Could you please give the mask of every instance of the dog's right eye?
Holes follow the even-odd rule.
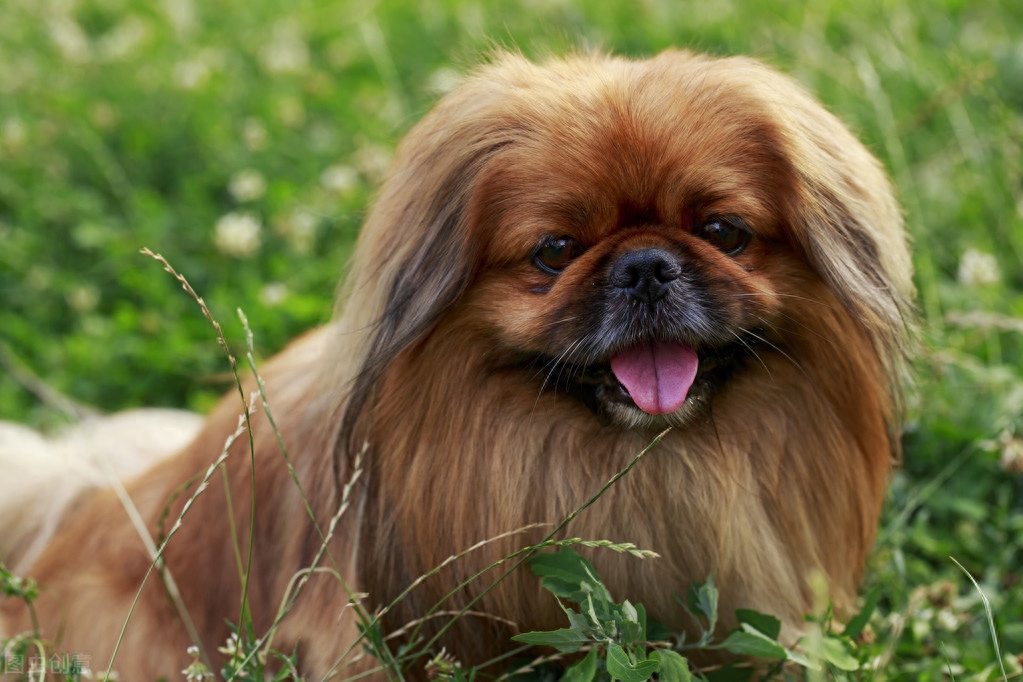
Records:
[[[550,274],[558,274],[567,267],[570,262],[579,255],[580,249],[577,241],[571,237],[559,236],[544,239],[535,249],[533,255],[533,263],[541,270]]]

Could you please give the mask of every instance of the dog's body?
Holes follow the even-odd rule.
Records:
[[[253,565],[247,596],[257,633],[270,628],[294,575],[313,562],[348,481],[358,478],[322,562],[344,577],[314,575],[274,638],[275,649],[296,651],[304,677],[322,677],[356,639],[356,617],[348,590],[368,593],[366,605],[383,606],[424,573],[474,544],[535,523],[557,523],[582,504],[669,424],[673,427],[642,462],[565,530],[572,536],[632,542],[662,555],[647,562],[603,552],[590,555],[613,595],[645,604],[652,615],[677,631],[694,625],[669,596],[714,573],[725,627],[740,606],[776,614],[792,637],[814,603],[814,574],[840,609],[851,606],[879,514],[897,433],[897,379],[911,287],[909,261],[897,207],[879,165],[845,129],[790,81],[747,59],[713,60],[672,51],[646,62],[584,56],[539,67],[506,55],[447,98],[409,135],[360,238],[342,311],[335,323],[302,338],[263,368],[268,401],[302,493],[261,410],[253,411],[253,458],[243,435],[226,459],[230,497],[218,474],[190,509],[166,548],[165,560],[204,649],[213,653],[242,607],[238,560],[249,548],[255,470]],[[151,559],[113,491],[100,490],[80,498],[29,573],[46,587],[37,606],[45,634],[63,633],[62,647],[104,665]],[[465,664],[508,650],[511,633],[561,625],[561,610],[528,572],[519,570],[481,600],[441,640]],[[190,445],[127,486],[150,533],[167,532],[190,494],[174,496],[186,480],[206,470],[237,426],[242,403],[229,395]],[[160,581],[152,579],[142,594],[114,667],[131,680],[175,675],[187,663],[188,629]],[[419,618],[463,579],[550,531],[535,528],[487,543],[420,585],[386,615],[386,630]],[[27,612],[11,602],[0,611],[0,633],[29,627]],[[489,575],[471,584],[442,607],[458,608],[491,583]]]

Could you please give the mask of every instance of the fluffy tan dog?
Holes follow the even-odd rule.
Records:
[[[253,412],[253,456],[244,435],[229,451],[226,487],[218,473],[191,507],[164,555],[190,624],[157,578],[144,588],[114,666],[125,680],[174,679],[189,660],[190,628],[213,661],[241,608],[238,550],[253,555],[247,598],[257,634],[269,629],[295,573],[313,563],[359,457],[361,472],[321,564],[337,572],[313,577],[276,634],[274,648],[296,652],[304,678],[320,679],[358,636],[348,589],[367,593],[367,610],[387,603],[418,577],[473,544],[535,522],[557,523],[578,507],[669,425],[672,429],[638,466],[567,527],[571,536],[633,542],[662,556],[645,562],[607,552],[590,555],[614,596],[644,603],[652,616],[678,631],[694,625],[670,596],[713,572],[725,627],[738,606],[776,614],[793,635],[815,600],[810,577],[821,574],[838,608],[850,607],[872,542],[898,437],[898,382],[912,292],[910,263],[898,208],[880,165],[845,128],[791,80],[748,58],[715,59],[671,50],[645,62],[590,54],[537,65],[515,55],[499,55],[440,103],[407,137],[360,237],[337,322],[298,340],[263,368],[267,398],[303,493],[286,467],[277,438],[258,407]],[[103,668],[151,559],[115,492],[101,486],[84,491],[69,507],[0,509],[0,524],[60,518],[59,527],[27,572],[46,587],[37,605],[43,631]],[[447,633],[441,642],[467,665],[508,649],[514,632],[561,626],[562,612],[529,572],[519,569],[472,608]],[[213,411],[194,442],[128,483],[127,490],[153,538],[165,533],[238,423],[241,401],[231,394]],[[420,585],[385,617],[385,632],[423,615],[462,579],[548,532],[535,530],[490,542]],[[29,627],[26,611],[9,601],[0,617],[8,633]],[[450,599],[443,608],[458,608],[493,582],[488,574]],[[6,463],[0,490],[19,487],[21,464]],[[0,544],[10,564],[19,554]]]

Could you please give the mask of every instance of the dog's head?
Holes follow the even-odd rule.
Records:
[[[360,239],[350,283],[349,328],[370,329],[346,422],[350,431],[382,372],[400,353],[427,337],[452,314],[476,336],[496,365],[520,363],[542,388],[569,393],[601,418],[624,425],[682,423],[698,412],[743,364],[778,355],[799,366],[789,335],[820,344],[855,343],[813,323],[835,307],[860,330],[883,375],[892,376],[905,330],[903,314],[912,290],[909,259],[898,209],[880,165],[851,134],[793,81],[748,58],[715,59],[671,51],[645,62],[585,55],[539,67],[517,56],[501,55],[443,100],[408,136]]]

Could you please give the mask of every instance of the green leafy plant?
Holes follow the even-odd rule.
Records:
[[[860,669],[853,641],[861,632],[873,610],[873,599],[838,635],[825,628],[827,617],[816,621],[815,635],[800,641],[803,651],[785,646],[779,641],[781,622],[773,616],[746,609],[736,610],[739,627],[718,639],[718,592],[711,577],[704,583],[690,585],[687,601],[678,600],[699,625],[700,635],[695,641],[687,642],[684,635],[672,635],[659,624],[648,619],[643,605],[614,601],[590,562],[568,546],[556,552],[540,554],[530,561],[530,567],[542,580],[542,585],[557,598],[569,622],[568,627],[546,632],[532,632],[514,636],[514,640],[532,645],[552,647],[564,655],[586,650],[586,656],[565,670],[564,679],[573,682],[616,680],[623,682],[642,682],[656,674],[659,680],[684,682],[692,679],[745,680],[757,669],[764,680],[782,672],[787,663],[812,671],[848,672]],[[754,660],[706,670],[694,669],[683,653],[690,651],[719,651]]]

